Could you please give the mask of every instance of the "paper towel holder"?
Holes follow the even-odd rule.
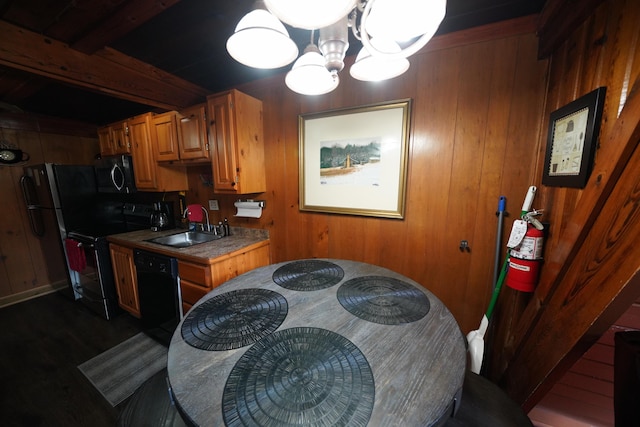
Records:
[[[262,211],[265,205],[265,200],[255,200],[251,199],[243,200],[239,199],[233,204],[237,209],[236,217],[260,218],[262,215]]]
[[[261,208],[264,208],[265,206],[265,201],[263,200],[257,200],[249,199],[241,200],[243,199],[238,199],[237,202],[244,202],[257,203],[257,206]]]

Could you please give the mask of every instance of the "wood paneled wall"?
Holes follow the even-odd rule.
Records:
[[[449,307],[465,333],[477,327],[488,304],[492,288],[498,200],[501,195],[507,196],[507,209],[512,215],[504,222],[509,231],[511,220],[518,215],[527,189],[534,179],[546,86],[547,62],[537,60],[537,39],[535,35],[535,16],[434,38],[421,53],[412,57],[410,71],[395,80],[375,84],[359,82],[348,75],[349,62],[341,73],[339,88],[328,95],[312,97],[298,95],[285,88],[283,76],[257,82],[238,88],[263,101],[268,192],[254,196],[267,201],[260,220],[234,218],[233,197],[215,195],[192,175],[196,199],[204,204],[209,197],[221,200],[220,218],[227,216],[232,225],[267,228],[270,232],[273,262],[315,257],[341,258],[371,263],[392,269],[417,281],[432,291]],[[300,212],[298,202],[299,162],[298,114],[358,106],[403,98],[413,98],[405,218],[401,220],[318,213]],[[460,240],[468,240],[471,252],[459,251]]]
[[[498,318],[503,319],[495,346],[502,349],[494,361],[492,376],[500,380],[509,394],[528,408],[532,407],[562,373],[594,343],[640,294],[640,255],[636,239],[640,236],[638,200],[640,153],[637,149],[640,133],[640,3],[634,1],[611,0],[603,2],[561,43],[556,46],[550,57],[549,88],[545,105],[545,119],[554,110],[600,86],[606,86],[607,90],[599,142],[593,172],[584,190],[541,186],[538,194],[540,202],[535,205],[545,209],[545,217],[550,223],[550,236],[546,243],[545,260],[539,285],[532,295],[517,295],[507,290]],[[535,176],[541,175],[546,138],[542,133]],[[569,2],[551,1],[557,8],[557,13],[571,13]],[[548,45],[544,39],[553,36],[554,27],[540,33],[541,45]]]
[[[40,240],[32,234],[26,213],[26,208],[19,183],[23,170],[23,164],[15,166],[0,165],[0,209],[2,219],[0,226],[0,302],[7,303],[21,300],[50,290],[52,284],[62,281],[67,282],[62,263],[58,271],[47,271],[45,257],[58,257],[63,263],[62,246],[41,249]],[[49,162],[65,164],[91,164],[99,150],[97,137],[83,136],[87,134],[78,127],[59,127],[60,123],[56,124],[56,133],[40,132],[37,120],[0,115],[0,139],[10,142],[29,154],[30,158],[28,165]],[[29,121],[33,125],[23,126]],[[49,131],[48,126],[41,127]]]

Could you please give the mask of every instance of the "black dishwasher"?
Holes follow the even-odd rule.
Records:
[[[174,331],[183,316],[178,274],[177,259],[158,254],[135,249],[134,254],[134,262],[136,266],[141,319],[145,333],[163,344],[168,346]]]

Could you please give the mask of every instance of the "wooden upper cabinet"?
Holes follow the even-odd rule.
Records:
[[[157,162],[180,162],[186,164],[198,162],[208,162],[210,158],[206,127],[206,104],[201,104],[179,111],[174,111],[152,116],[151,138],[156,141]]]
[[[116,155],[121,154],[127,154],[131,153],[128,135],[128,125],[127,121],[121,121],[98,129],[98,136],[100,147],[100,152],[102,156]]]
[[[182,191],[188,189],[188,180],[185,168],[178,166],[163,166],[157,162],[158,150],[158,134],[163,135],[172,127],[165,121],[160,119],[158,129],[154,124],[155,115],[148,113],[129,119],[129,137],[131,145],[135,180],[138,190],[149,191]],[[165,142],[165,147],[170,144]]]
[[[128,121],[123,121],[115,124],[111,126],[111,134],[113,142],[115,149],[115,154],[128,154],[131,152],[129,139],[128,136]]]
[[[152,113],[142,114],[129,120],[129,137],[131,145],[132,156],[136,186],[138,190],[153,190],[157,188],[157,181],[155,159],[151,142],[150,133],[149,129],[151,124]]]
[[[113,144],[111,136],[111,130],[110,126],[107,126],[97,129],[98,138],[100,149],[100,154],[103,156],[107,156],[115,154],[115,150]]]
[[[214,193],[240,194],[260,193],[266,191],[266,182],[264,162],[264,145],[261,101],[236,90],[231,90],[220,94],[212,95],[207,98],[207,117],[209,121],[209,133],[212,155],[212,163],[214,186]]]
[[[180,159],[179,152],[179,132],[180,130],[177,124],[177,112],[173,111],[157,115],[152,118],[152,126],[151,131],[156,134],[151,138],[155,138],[157,151],[157,161],[174,161]]]
[[[178,115],[179,149],[179,157],[183,160],[210,160],[209,147],[209,143],[207,135],[206,112],[206,104],[203,103],[181,110]]]

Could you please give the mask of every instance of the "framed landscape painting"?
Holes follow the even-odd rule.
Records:
[[[390,102],[302,115],[299,116],[300,173],[299,194],[301,211],[310,211],[403,219],[404,214],[406,186],[411,103],[410,98]]]

